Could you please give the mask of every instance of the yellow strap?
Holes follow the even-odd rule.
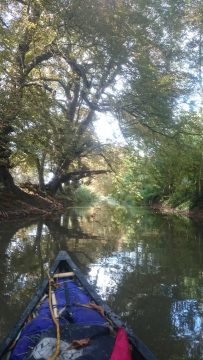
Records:
[[[55,352],[52,356],[47,359],[50,360],[56,360],[60,352],[60,331],[59,320],[57,314],[56,312],[55,314],[56,306],[56,302],[55,293],[53,298],[52,292],[52,281],[53,281],[49,276],[49,304],[50,310],[52,317],[54,323],[56,327],[56,348]],[[55,304],[53,304],[53,300],[54,298]],[[54,305],[54,310],[53,308]]]

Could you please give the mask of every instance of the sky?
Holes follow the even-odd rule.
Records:
[[[95,126],[96,133],[99,139],[102,143],[110,143],[108,142],[115,143],[124,144],[126,143],[124,138],[121,133],[117,119],[111,114],[111,113],[107,112],[105,113],[101,113],[97,114],[97,119],[94,123],[94,128]]]

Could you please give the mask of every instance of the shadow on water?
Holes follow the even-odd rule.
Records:
[[[188,219],[151,213],[145,209],[129,208],[99,204],[91,208],[68,209],[62,217],[49,220],[41,219],[1,223],[0,232],[0,284],[1,288],[0,299],[0,332],[1,340],[5,336],[29,301],[35,289],[48,270],[50,264],[60,249],[67,250],[101,295],[108,303],[133,329],[156,355],[161,360],[203,359],[202,328],[203,302],[203,227],[201,223],[195,223]]]

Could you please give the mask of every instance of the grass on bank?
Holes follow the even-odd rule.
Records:
[[[93,203],[99,199],[99,196],[92,192],[90,190],[87,186],[83,185],[82,185],[75,191],[74,196],[74,203],[78,205],[79,204],[89,204]]]

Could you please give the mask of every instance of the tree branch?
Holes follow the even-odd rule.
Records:
[[[66,57],[65,59],[67,62],[71,67],[74,72],[82,78],[83,82],[85,87],[89,89],[90,87],[90,82],[88,80],[86,75],[85,70],[82,65],[80,65],[75,61],[77,60],[68,60]]]
[[[174,135],[170,135],[158,130],[154,128],[148,124],[142,121],[142,122],[137,119],[137,115],[133,112],[129,110],[125,109],[123,110],[137,120],[133,121],[135,122],[128,125],[131,126],[138,124],[150,130],[151,132],[156,133],[160,135],[165,136],[165,137],[173,139],[174,137]],[[141,117],[142,116],[140,112]]]
[[[26,1],[22,0],[15,0],[18,2],[22,4],[27,6],[28,4]]]
[[[95,111],[94,110],[90,110],[86,117],[84,118],[80,124],[79,128],[78,129],[78,135],[82,135],[86,130],[89,125],[92,121]]]
[[[4,27],[9,28],[9,27],[0,15],[0,21]]]
[[[35,86],[43,88],[51,93],[55,92],[54,91],[54,89],[50,87],[46,84],[43,84],[38,82],[32,81],[33,82],[28,82],[24,84],[24,87]]]
[[[113,168],[110,161],[109,161],[103,153],[99,153],[99,154],[105,161],[113,173],[116,174],[116,172]]]
[[[77,179],[78,180],[85,177],[89,177],[95,175],[106,174],[112,172],[109,170],[94,170],[80,169],[82,170],[77,170],[64,175],[61,178],[61,183],[65,183],[71,180]]]
[[[31,71],[34,68],[40,64],[44,61],[49,60],[52,56],[53,58],[53,51],[50,50],[46,52],[35,57],[30,63],[26,65],[25,72],[27,76]]]
[[[68,117],[71,122],[73,122],[77,106],[79,97],[80,89],[80,85],[79,80],[75,85],[73,100],[71,101],[68,113]]]
[[[99,105],[89,100],[85,91],[83,90],[81,93],[81,95],[83,99],[91,110],[97,111],[99,112],[108,111],[109,109],[106,105],[105,110],[103,106],[102,108],[102,105]]]

